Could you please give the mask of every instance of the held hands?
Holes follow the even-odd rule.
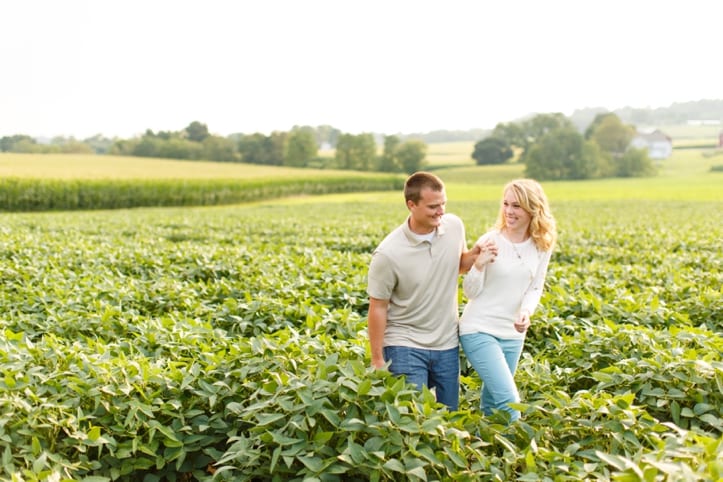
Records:
[[[529,313],[526,311],[522,311],[519,316],[517,321],[514,324],[515,329],[520,333],[524,333],[529,327],[531,323]]]
[[[478,270],[482,270],[486,264],[493,263],[498,253],[498,249],[496,244],[493,240],[488,240],[483,243],[475,245],[475,248],[479,248],[479,254],[476,259],[474,264]]]

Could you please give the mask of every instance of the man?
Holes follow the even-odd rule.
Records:
[[[368,328],[372,367],[382,368],[390,361],[389,370],[395,375],[403,375],[420,389],[425,385],[435,391],[437,399],[451,410],[457,410],[459,399],[458,275],[469,270],[479,252],[479,246],[467,251],[464,225],[456,215],[445,214],[446,196],[443,181],[433,174],[418,171],[406,180],[404,188],[405,201],[410,214],[405,222],[387,235],[374,252],[369,268],[367,292],[370,298]]]

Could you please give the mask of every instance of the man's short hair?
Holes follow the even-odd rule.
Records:
[[[421,191],[425,188],[431,189],[432,191],[439,192],[445,190],[443,181],[437,176],[431,173],[420,171],[409,176],[405,182],[404,191],[405,201],[412,201],[415,205],[421,200]]]

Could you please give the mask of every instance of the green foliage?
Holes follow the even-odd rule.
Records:
[[[187,139],[191,140],[191,141],[200,143],[207,139],[210,135],[207,125],[197,121],[192,121],[184,130]]]
[[[513,157],[513,152],[509,144],[505,140],[494,137],[488,137],[475,144],[472,157],[478,165],[501,164]]]
[[[407,140],[398,145],[395,149],[394,153],[396,160],[396,162],[406,174],[411,174],[422,169],[426,155],[427,148],[426,144],[418,140]]]
[[[609,113],[598,116],[585,133],[585,138],[595,141],[603,151],[607,152],[614,156],[622,155],[626,151],[636,132],[635,126],[624,125],[616,115],[611,113]]]
[[[39,143],[32,137],[25,135],[13,135],[0,138],[0,152],[28,153],[41,154],[67,154],[71,153],[80,154],[89,154],[107,149],[107,144],[102,147],[102,143],[109,140],[103,140],[98,136],[82,141],[77,140],[74,138],[55,137],[48,143]]]
[[[378,157],[376,169],[383,172],[402,172],[407,174],[411,174],[422,169],[426,162],[427,146],[424,142],[414,139],[406,140],[402,142],[398,136],[385,136],[382,155]]]
[[[463,363],[460,412],[445,412],[429,391],[417,392],[401,379],[367,367],[365,276],[370,254],[384,234],[404,218],[403,202],[396,195],[393,202],[324,202],[312,198],[293,204],[259,204],[227,207],[1,215],[0,374],[0,477],[4,480],[516,480],[720,480],[723,449],[723,308],[721,304],[721,202],[559,201],[553,203],[561,234],[540,308],[535,314],[516,378],[521,391],[523,420],[508,427],[503,413],[484,418],[479,412],[479,378]],[[454,201],[454,212],[465,218],[470,239],[487,229],[499,203],[495,201]],[[447,183],[452,200],[458,186]]]
[[[258,133],[245,136],[241,136],[238,142],[238,150],[242,161],[248,163],[270,165],[282,165],[284,160],[284,153],[286,142],[287,134],[275,132],[268,136]]]
[[[504,123],[498,124],[492,132],[491,137],[503,140],[508,144],[523,150],[524,154],[530,147],[550,132],[560,130],[576,130],[570,120],[560,113],[549,113],[547,114],[538,114],[533,117],[517,123]]]
[[[302,167],[307,166],[312,159],[316,157],[318,151],[318,147],[315,139],[313,133],[306,130],[297,129],[290,132],[286,139],[284,157],[284,165],[295,167]]]
[[[588,143],[576,130],[567,128],[550,131],[545,134],[524,153],[522,160],[526,165],[525,172],[526,176],[540,180],[558,179],[563,180],[591,178],[596,169],[597,159],[588,157],[596,150],[585,147]]]
[[[336,169],[359,170],[365,171],[375,167],[376,153],[376,145],[373,135],[369,133],[365,133],[356,135],[350,134],[341,134],[337,141],[334,160]]]
[[[289,196],[323,194],[346,192],[377,191],[399,189],[403,184],[403,179],[390,175],[373,177],[349,174],[320,178],[306,177],[244,180],[236,179],[219,179],[179,180],[168,179],[148,180],[71,180],[4,178],[0,179],[0,209],[7,212],[26,211],[107,209],[114,209],[147,206],[195,206],[228,204],[258,201]]]
[[[401,142],[400,138],[393,135],[384,136],[383,145],[383,152],[379,159],[378,170],[384,172],[398,172],[402,170],[398,163],[395,154],[396,149]]]
[[[655,169],[649,156],[646,149],[642,149],[630,148],[615,160],[615,174],[619,177],[626,177],[647,176],[655,174]]]

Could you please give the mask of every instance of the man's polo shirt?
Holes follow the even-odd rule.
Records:
[[[420,240],[409,228],[408,219],[388,235],[375,250],[369,267],[367,292],[370,297],[389,301],[387,323],[384,338],[384,346],[403,346],[436,350],[450,349],[458,346],[458,282],[460,258],[466,244],[464,225],[458,217],[452,214],[444,214],[432,242]]]

